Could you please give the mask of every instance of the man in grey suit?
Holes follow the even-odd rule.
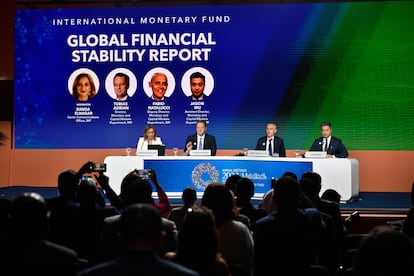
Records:
[[[266,136],[260,137],[257,142],[255,149],[256,150],[265,150],[269,151],[269,155],[273,157],[275,153],[277,153],[279,157],[286,157],[286,153],[283,139],[277,136],[276,137],[277,129],[276,123],[272,122],[268,122],[266,126]]]

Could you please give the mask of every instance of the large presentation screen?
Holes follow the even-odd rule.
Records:
[[[381,2],[372,2],[253,5],[146,7],[17,10],[15,16],[15,89],[14,148],[21,149],[123,148],[135,146],[146,125],[154,125],[167,148],[184,148],[186,137],[195,132],[195,123],[200,119],[208,122],[207,132],[216,136],[218,149],[253,149],[259,137],[265,135],[266,122],[273,121],[277,123],[279,136],[283,138],[287,149],[306,149],[320,133],[319,125],[323,121],[333,122],[333,135],[341,138],[348,149],[414,150],[414,92],[414,18],[412,14],[414,2]]]

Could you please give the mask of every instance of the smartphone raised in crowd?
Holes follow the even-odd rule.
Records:
[[[107,167],[106,164],[107,163],[94,163],[93,170],[93,171],[100,172],[106,172]]]
[[[138,172],[138,173],[141,178],[146,179],[150,179],[151,174],[151,170],[149,169],[141,169],[136,171]]]

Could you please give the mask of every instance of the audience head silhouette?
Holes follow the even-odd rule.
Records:
[[[295,180],[299,180],[298,179],[297,175],[293,172],[289,171],[287,171],[281,176],[288,176],[294,178]]]
[[[183,190],[182,197],[183,204],[186,206],[190,206],[194,205],[197,200],[197,194],[194,188],[190,187],[188,187]]]
[[[79,183],[79,179],[76,172],[73,170],[64,170],[66,171],[61,172],[58,177],[58,188],[60,196],[65,199],[70,200],[74,200],[77,189]]]
[[[414,275],[414,249],[413,240],[393,228],[383,225],[385,226],[376,226],[369,232],[367,236],[362,239],[355,257],[353,271],[355,276],[364,275]]]
[[[158,252],[162,245],[163,237],[161,216],[159,212],[153,205],[146,203],[138,203],[127,206],[121,215],[120,222],[120,234],[127,250],[141,250],[145,251]]]
[[[94,207],[95,205],[97,192],[96,183],[92,178],[88,178],[83,180],[79,183],[79,185],[77,193],[77,199],[81,206],[87,206]]]
[[[178,252],[177,257],[179,260],[181,255],[185,255],[187,258],[191,257],[194,261],[199,262],[206,258],[202,258],[197,254],[202,254],[209,260],[214,259],[216,255],[218,248],[214,217],[213,213],[205,207],[201,206],[201,207],[193,209],[187,213],[178,235]],[[199,249],[203,249],[201,253]]]
[[[23,240],[36,240],[44,238],[47,233],[48,229],[48,212],[47,208],[46,203],[42,196],[36,193],[25,193],[15,198],[12,202],[12,207],[10,219],[12,229],[11,233],[17,237],[21,238]]]
[[[237,183],[236,187],[236,191],[237,201],[246,201],[250,202],[251,197],[255,196],[254,195],[254,184],[252,180],[248,178],[244,177],[241,177]]]
[[[233,194],[228,187],[220,183],[210,183],[206,188],[203,194],[202,201],[202,205],[207,207],[207,208],[211,209],[215,217],[218,228],[225,222],[233,218],[235,214],[235,206]]]
[[[300,189],[299,184],[296,180],[288,176],[284,176],[276,180],[274,187],[274,193],[273,197],[278,210],[283,211],[293,210],[297,208],[298,200],[299,202],[301,190]]]
[[[319,190],[320,192],[322,180],[320,174],[319,174],[316,172],[311,171],[307,171],[302,174],[301,179],[308,179],[314,183],[315,187],[319,187]]]
[[[122,181],[121,186],[121,191],[120,195],[125,205],[128,205],[136,203],[147,203],[152,204],[152,187],[150,183],[146,180],[141,178],[136,171],[132,171],[132,172],[126,175]]]
[[[225,186],[227,186],[230,190],[234,192],[236,188],[237,183],[241,177],[241,176],[237,174],[233,174],[235,175],[232,175],[226,179]]]
[[[322,193],[321,198],[327,200],[338,203],[339,205],[341,197],[341,196],[336,190],[332,189],[327,189]]]

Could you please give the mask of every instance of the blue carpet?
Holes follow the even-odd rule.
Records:
[[[353,201],[346,203],[341,203],[341,208],[367,209],[409,209],[411,206],[411,198],[409,192],[361,192],[358,198]]]
[[[358,198],[349,202],[340,204],[341,209],[354,209],[358,210],[363,209],[383,209],[385,210],[400,209],[398,210],[411,208],[410,193],[396,192],[361,192]],[[17,186],[7,187],[0,188],[0,196],[7,196],[13,198],[25,192],[35,192],[46,198],[54,197],[58,195],[58,190],[54,187],[38,187]],[[181,198],[171,198],[170,200],[172,205],[177,205],[181,204]],[[258,204],[258,200],[253,200],[253,204]]]

